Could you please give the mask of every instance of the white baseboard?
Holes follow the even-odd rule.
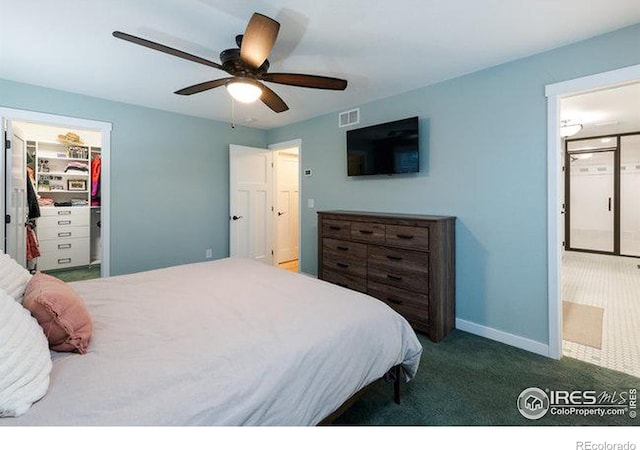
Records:
[[[460,319],[456,319],[456,328],[476,335],[490,339],[544,356],[549,356],[549,345],[543,343],[495,329],[472,322]]]

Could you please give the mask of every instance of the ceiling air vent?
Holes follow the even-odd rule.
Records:
[[[359,122],[359,108],[357,108],[352,110],[346,111],[339,114],[339,127],[344,127],[360,123]]]

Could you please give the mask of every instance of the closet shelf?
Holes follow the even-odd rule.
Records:
[[[39,175],[43,175],[44,176],[48,175],[59,176],[72,176],[85,177],[89,177],[89,173],[79,173],[59,172],[39,172]]]
[[[53,156],[42,155],[38,155],[37,157],[38,159],[49,160],[61,160],[76,161],[80,161],[87,162],[90,160],[87,158],[75,158],[59,156],[51,155]]]
[[[39,188],[38,193],[83,193],[85,194],[89,192],[88,190],[59,190],[55,189],[51,190],[44,190],[40,189]]]

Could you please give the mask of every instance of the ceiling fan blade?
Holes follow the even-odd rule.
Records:
[[[118,31],[114,31],[112,34],[114,37],[146,47],[155,50],[188,60],[205,65],[219,69],[224,70],[222,66],[219,64],[191,54],[142,38]]]
[[[227,83],[233,79],[233,77],[224,78],[205,82],[204,82],[175,91],[175,94],[184,95],[190,95],[208,90],[225,85]]]
[[[247,26],[242,40],[241,49],[241,59],[247,64],[253,68],[257,68],[262,65],[269,55],[275,43],[279,31],[280,25],[277,21],[258,13],[254,13],[251,18]]]
[[[260,83],[260,86],[263,92],[260,98],[262,102],[276,113],[287,111],[289,108],[285,102],[272,90],[263,84]]]
[[[337,90],[344,90],[347,86],[347,81],[342,79],[320,76],[302,74],[286,73],[265,73],[260,78],[264,81],[295,86],[320,89]]]

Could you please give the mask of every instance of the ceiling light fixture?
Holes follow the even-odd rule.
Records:
[[[581,131],[583,127],[583,125],[579,123],[572,123],[568,120],[562,120],[560,128],[560,137],[569,137],[574,135]]]
[[[247,80],[248,79],[241,79],[227,84],[226,88],[232,97],[236,100],[242,103],[250,103],[254,102],[260,98],[262,94],[262,89],[257,84]]]

